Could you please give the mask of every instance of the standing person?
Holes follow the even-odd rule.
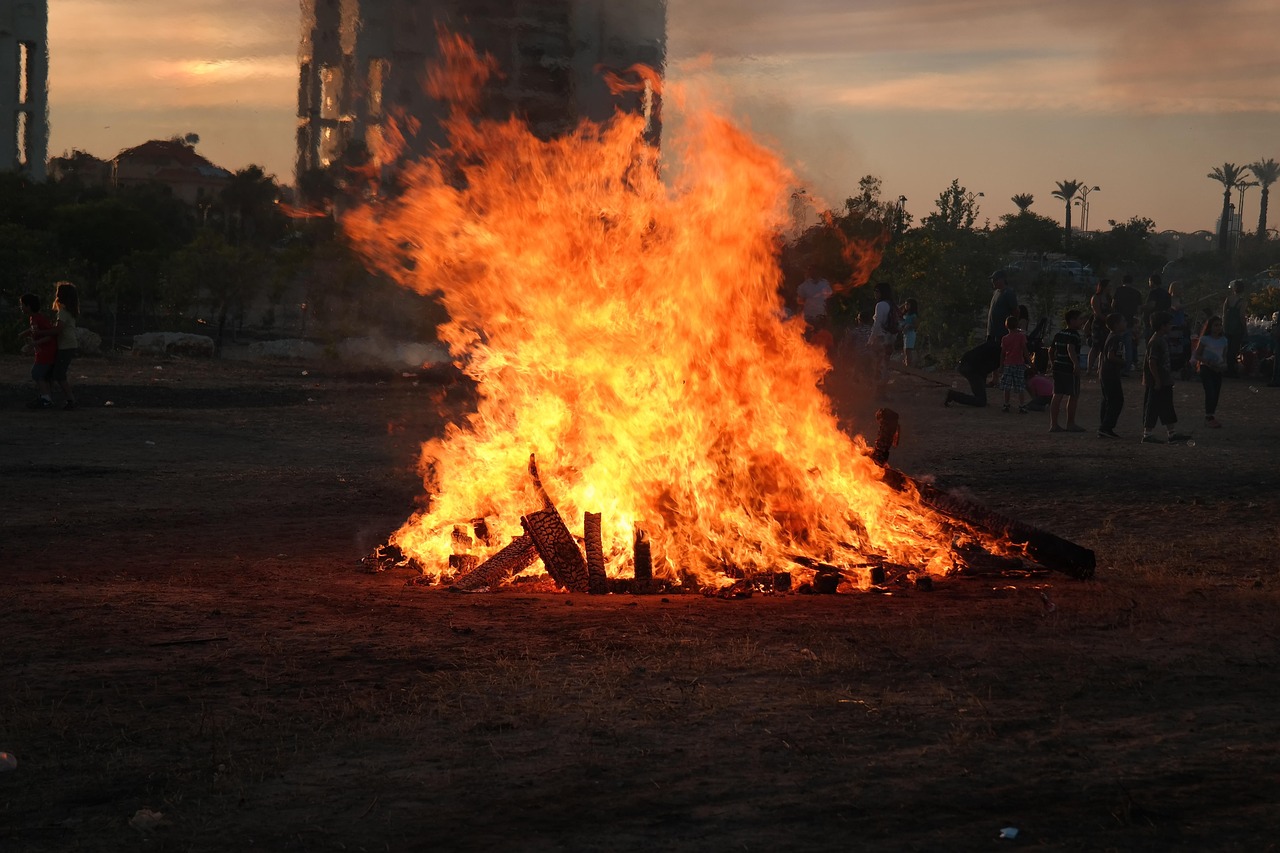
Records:
[[[1192,361],[1198,368],[1204,390],[1205,408],[1205,426],[1211,428],[1221,428],[1221,424],[1216,418],[1216,410],[1220,397],[1223,379],[1227,366],[1228,338],[1224,333],[1224,323],[1219,317],[1211,317],[1202,329]]]
[[[1168,288],[1171,321],[1168,335],[1171,367],[1185,379],[1189,378],[1188,365],[1191,353],[1190,340],[1190,322],[1179,295],[1181,286],[1179,282],[1171,282]]]
[[[1152,273],[1149,279],[1149,285],[1145,301],[1143,305],[1144,335],[1148,341],[1153,331],[1152,318],[1157,312],[1168,312],[1170,308],[1170,300],[1168,291],[1164,288],[1161,275],[1157,273]]]
[[[1223,304],[1222,315],[1223,328],[1228,342],[1226,353],[1225,375],[1230,378],[1237,377],[1237,362],[1242,344],[1247,334],[1247,326],[1245,312],[1245,304],[1241,294],[1243,279],[1232,280],[1228,286],[1228,294]]]
[[[916,360],[915,355],[919,314],[918,305],[916,299],[907,299],[903,304],[900,310],[901,314],[901,330],[903,338],[903,364],[907,367],[915,367]]]
[[[993,290],[988,312],[987,325],[987,340],[996,343],[1007,333],[1006,321],[1009,316],[1017,314],[1018,306],[1017,295],[1008,280],[1007,270],[1001,268],[992,273],[991,280]],[[995,387],[999,378],[998,373],[990,379],[989,387]]]
[[[1078,426],[1075,421],[1080,391],[1080,366],[1079,361],[1081,338],[1079,330],[1082,324],[1082,312],[1073,308],[1064,314],[1065,326],[1053,337],[1051,361],[1053,370],[1054,393],[1050,406],[1051,426],[1049,432],[1084,432],[1083,428]],[[1066,402],[1066,413],[1067,423],[1065,428],[1059,425],[1060,412],[1064,398]]]
[[[1158,420],[1165,425],[1169,442],[1185,440],[1189,437],[1175,432],[1177,417],[1174,409],[1173,390],[1173,377],[1169,357],[1167,335],[1170,319],[1169,312],[1161,311],[1152,315],[1150,321],[1154,331],[1147,342],[1143,366],[1144,406],[1142,443],[1163,443],[1153,432]]]
[[[797,299],[804,318],[810,328],[814,327],[818,318],[826,315],[826,302],[833,294],[833,290],[828,280],[819,276],[816,266],[810,266],[807,270],[807,277],[799,286],[797,290]]]
[[[877,395],[883,397],[887,390],[888,370],[888,362],[900,328],[900,320],[889,283],[880,282],[874,288],[876,299],[871,330],[870,343],[873,360],[873,374]]]
[[[1126,358],[1125,343],[1128,333],[1124,318],[1118,313],[1112,313],[1105,320],[1109,333],[1101,348],[1099,372],[1102,395],[1098,436],[1102,438],[1120,438],[1114,431],[1123,408],[1124,398],[1122,378]]]
[[[999,369],[1001,354],[1000,346],[992,341],[985,341],[962,355],[956,370],[969,382],[971,393],[967,394],[954,390],[948,390],[944,402],[944,406],[949,406],[954,402],[965,406],[982,407],[987,406],[987,395],[986,376]]]
[[[1109,279],[1100,279],[1090,300],[1089,332],[1088,336],[1090,349],[1087,364],[1087,375],[1093,375],[1098,369],[1103,346],[1110,333],[1106,320],[1112,311],[1112,299]]]
[[[53,368],[48,379],[61,388],[65,399],[63,408],[68,410],[76,408],[76,402],[69,377],[69,366],[78,353],[78,342],[76,334],[78,315],[78,292],[74,284],[65,281],[56,283],[53,307],[56,311],[53,326],[57,333],[57,352]]]
[[[1269,383],[1269,387],[1280,387],[1280,311],[1272,314],[1272,323],[1270,331],[1272,354],[1272,374]]]
[[[1125,341],[1126,353],[1125,373],[1132,371],[1136,365],[1136,346],[1139,327],[1138,319],[1143,303],[1142,295],[1133,285],[1132,275],[1125,274],[1120,285],[1115,291],[1113,298],[1113,311],[1120,314],[1125,319],[1127,336]]]
[[[20,297],[20,308],[28,316],[29,329],[22,332],[19,337],[31,339],[34,355],[31,376],[36,385],[39,396],[27,406],[33,409],[45,409],[52,408],[51,387],[49,378],[55,364],[58,347],[57,339],[58,334],[49,318],[42,313],[39,299],[35,294],[27,293]]]
[[[1016,315],[1007,319],[1008,332],[1000,342],[1002,371],[1000,386],[1004,393],[1003,412],[1010,412],[1011,393],[1017,392],[1019,413],[1026,414],[1024,395],[1026,384],[1026,367],[1028,359],[1027,337],[1018,327],[1018,319]]]

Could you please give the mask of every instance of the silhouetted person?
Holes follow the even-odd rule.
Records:
[[[1143,296],[1133,285],[1132,275],[1124,274],[1121,285],[1114,292],[1112,303],[1112,310],[1124,318],[1126,326],[1125,352],[1126,360],[1124,367],[1125,372],[1132,370],[1136,364],[1136,348],[1139,325],[1138,321],[1143,303]]]
[[[1228,284],[1228,294],[1223,304],[1222,315],[1223,330],[1227,339],[1226,362],[1226,377],[1234,377],[1238,375],[1237,364],[1241,346],[1247,335],[1247,326],[1245,312],[1245,304],[1241,294],[1243,280],[1237,279]]]
[[[968,381],[971,391],[970,395],[949,389],[944,402],[944,406],[950,406],[953,402],[963,405],[984,408],[987,404],[986,377],[1000,367],[1001,353],[1000,344],[994,341],[987,341],[966,352],[961,358],[956,370]]]

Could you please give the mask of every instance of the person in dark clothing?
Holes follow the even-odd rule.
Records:
[[[993,290],[987,321],[987,340],[998,342],[1007,332],[1006,322],[1009,316],[1017,314],[1018,306],[1016,291],[1009,284],[1006,271],[1000,268],[991,275]]]
[[[953,403],[976,407],[985,407],[987,403],[986,377],[1000,367],[1001,348],[998,342],[987,341],[963,354],[956,370],[969,382],[971,393],[967,394],[954,390],[948,390],[943,406],[949,406]]]
[[[1227,377],[1236,377],[1238,372],[1237,363],[1242,344],[1247,336],[1247,326],[1244,301],[1241,292],[1244,281],[1237,279],[1229,283],[1228,295],[1224,301],[1222,312],[1223,329],[1228,342],[1227,346],[1225,368]]]
[[[1102,396],[1098,434],[1099,438],[1120,438],[1114,431],[1124,404],[1122,377],[1126,357],[1125,346],[1127,328],[1123,317],[1117,313],[1112,313],[1106,319],[1105,323],[1110,332],[1101,348],[1099,370]]]
[[[1175,433],[1177,417],[1174,407],[1172,369],[1170,363],[1167,334],[1171,319],[1168,312],[1160,311],[1151,316],[1152,334],[1147,343],[1143,370],[1144,404],[1143,443],[1164,443],[1153,433],[1158,419],[1165,425],[1169,442],[1185,441],[1189,436]]]
[[[1080,329],[1083,323],[1082,311],[1072,308],[1065,313],[1065,327],[1056,334],[1051,345],[1054,392],[1050,407],[1051,432],[1084,432],[1083,428],[1075,423],[1080,393],[1082,371],[1079,363],[1081,344]],[[1064,399],[1066,404],[1066,415],[1067,423],[1065,428],[1058,423]]]
[[[1152,316],[1158,312],[1170,312],[1171,300],[1168,292],[1164,287],[1161,275],[1154,272],[1150,277],[1146,299],[1143,306],[1144,336],[1148,341],[1153,331]]]
[[[1138,320],[1143,304],[1143,296],[1133,285],[1132,275],[1125,274],[1120,285],[1113,294],[1112,310],[1124,318],[1126,325],[1125,351],[1126,353],[1125,372],[1131,371],[1136,363],[1136,346],[1139,327]]]

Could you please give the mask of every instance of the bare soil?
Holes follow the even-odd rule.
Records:
[[[0,749],[17,756],[17,769],[0,773],[0,850],[17,851],[195,850],[981,850],[1017,846],[1067,850],[1273,850],[1280,825],[1280,651],[1275,618],[1280,599],[1280,391],[1246,379],[1227,382],[1217,430],[1195,429],[1195,446],[1150,446],[1137,442],[1137,384],[1130,384],[1120,441],[1047,433],[1047,416],[942,408],[942,374],[897,375],[892,402],[904,419],[895,465],[1098,550],[1099,576],[1089,583],[1059,577],[944,579],[934,591],[715,600],[696,596],[458,595],[408,584],[408,573],[363,574],[358,562],[409,513],[421,489],[414,471],[418,444],[468,404],[469,390],[399,375],[328,367],[116,358],[77,361],[80,410],[27,411],[24,360],[0,359],[0,573],[6,591],[0,621]],[[1179,385],[1177,409],[1193,427],[1201,420],[1199,387]],[[868,423],[873,405],[851,401],[841,411],[853,423]],[[1087,385],[1080,423],[1095,426],[1097,390]],[[162,813],[154,829],[129,825],[140,808]]]

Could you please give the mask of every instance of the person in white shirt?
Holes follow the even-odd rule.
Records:
[[[827,279],[819,277],[817,269],[811,266],[807,271],[807,278],[799,286],[797,293],[797,299],[806,323],[812,326],[817,319],[826,314],[826,304],[828,299],[833,293],[832,287]]]

